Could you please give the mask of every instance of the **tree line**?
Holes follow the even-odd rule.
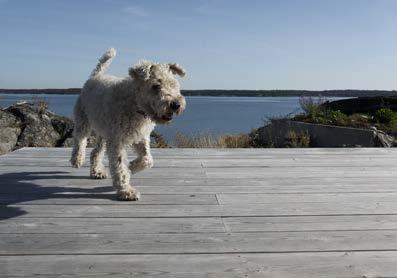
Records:
[[[397,90],[356,90],[352,89],[336,90],[224,90],[208,89],[206,90],[182,90],[182,94],[186,96],[228,96],[251,97],[271,97],[304,96],[321,96],[328,97],[332,96],[337,97],[361,97],[384,96],[397,96]],[[66,89],[0,89],[0,93],[15,94],[79,94],[81,90],[80,88],[68,88]]]

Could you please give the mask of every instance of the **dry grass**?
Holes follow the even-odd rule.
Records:
[[[154,131],[153,130],[150,136],[152,140],[153,138],[151,146],[155,148],[167,148],[171,147],[169,145],[162,135]]]
[[[215,136],[210,134],[202,134],[190,136],[184,135],[186,134],[177,133],[175,137],[175,147],[180,148],[247,148],[251,147],[251,139],[248,134],[228,135]]]
[[[286,141],[286,147],[293,148],[302,148],[309,147],[310,145],[310,136],[308,132],[309,131],[296,132],[292,130],[290,131],[288,131]]]
[[[43,98],[38,97],[33,95],[32,102],[35,108],[40,115],[44,114],[48,109],[49,106],[47,101]]]

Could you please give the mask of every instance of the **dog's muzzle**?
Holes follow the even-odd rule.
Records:
[[[163,103],[163,113],[159,114],[153,113],[151,117],[153,121],[154,121],[159,124],[167,124],[171,122],[173,118],[174,115],[178,115],[182,113],[183,112],[186,105],[185,99],[183,97],[182,99],[178,98],[179,99],[174,99],[171,101]]]
[[[177,112],[178,110],[181,106],[181,105],[178,101],[174,101],[170,103],[170,108],[173,112]]]

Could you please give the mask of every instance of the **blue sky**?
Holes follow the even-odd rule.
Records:
[[[126,76],[128,67],[141,59],[148,59],[160,62],[178,62],[187,69],[188,75],[181,82],[184,89],[397,89],[397,1],[391,0],[242,0],[169,0],[165,1],[145,0],[79,0],[0,0],[0,58],[1,62],[0,88],[54,88],[81,87],[100,55],[109,47],[115,47],[119,52],[108,73]]]

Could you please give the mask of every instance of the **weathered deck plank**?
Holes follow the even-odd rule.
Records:
[[[102,233],[80,234],[74,233],[60,234],[33,234],[1,235],[1,246],[0,255],[24,255],[37,254],[41,255],[52,254],[64,255],[69,254],[181,254],[195,254],[244,253],[301,252],[328,252],[373,251],[381,250],[386,251],[397,251],[397,231],[350,231],[310,232],[240,233],[212,233],[208,230],[204,233],[156,233],[135,234],[123,233],[116,234]]]
[[[362,202],[368,203],[379,202],[396,202],[397,196],[397,192],[389,192],[353,193],[349,192],[339,193],[301,193],[297,194],[277,193],[244,193],[244,198],[241,198],[241,194],[237,193],[201,194],[147,194],[138,202],[120,202],[116,200],[114,193],[91,194],[87,193],[75,194],[27,194],[22,192],[19,194],[0,194],[0,205],[15,203],[22,205],[86,205],[90,204],[103,205],[111,204],[116,205],[127,205],[131,206],[152,204],[159,205],[217,205],[218,203],[222,205],[245,204],[277,204],[300,203],[306,203],[347,202],[351,203]]]
[[[216,205],[218,202],[215,194],[145,194],[145,198],[143,198],[138,202],[118,202],[115,196],[115,192],[99,194],[25,194],[22,192],[19,194],[0,194],[0,205],[5,205],[15,203],[22,205],[103,205],[112,204],[133,206],[136,205],[146,205],[150,204],[159,205],[166,205],[164,204],[173,205],[191,204],[202,205]]]
[[[198,217],[168,218],[122,218],[118,217],[112,218],[58,218],[54,217],[36,218],[27,218],[23,217],[3,220],[1,222],[0,230],[1,234],[10,234],[65,233],[126,233],[130,234],[139,233],[195,233],[218,232],[246,233],[247,232],[299,232],[322,231],[357,231],[390,230],[397,230],[397,215],[364,215],[354,216],[349,215],[345,216],[304,216],[296,217],[292,216],[274,217]]]
[[[318,215],[316,216],[335,215],[377,215],[382,214],[389,215],[393,215],[397,214],[397,202],[376,202],[366,203],[362,202],[348,203],[329,202],[325,203],[285,203],[281,205],[273,204],[244,204],[222,205],[134,205],[129,206],[115,204],[107,205],[94,205],[90,206],[84,205],[63,206],[51,205],[24,205],[14,204],[6,206],[0,206],[0,218],[6,218],[13,217],[18,209],[26,217],[62,217],[66,218],[71,217],[121,217],[125,218],[166,217],[238,217],[247,216],[245,217],[259,216],[286,216],[290,215],[297,216]]]
[[[198,233],[225,232],[225,227],[221,218],[209,217],[211,218],[131,218],[127,219],[113,218],[31,218],[25,218],[9,219],[1,221],[0,228],[1,237],[3,240],[3,234],[47,234],[51,233],[58,234],[62,234],[71,233],[76,234],[80,233],[117,234],[122,233],[133,234],[142,233],[146,234],[177,233]]]
[[[119,202],[115,200],[111,180],[88,180],[88,163],[80,169],[69,168],[70,149],[25,148],[0,157],[0,277],[11,277],[276,277],[396,277],[397,270],[397,149],[230,149],[154,149],[155,167],[133,177],[133,183],[143,194],[140,202]],[[135,157],[130,151],[129,158]]]
[[[147,277],[178,278],[193,277],[197,278],[206,277],[250,277],[254,278],[265,277],[312,278],[344,278],[351,277],[357,278],[368,277],[372,278],[383,277],[396,277],[397,252],[391,251],[383,252],[339,252],[279,253],[243,254],[199,254],[163,255],[114,255],[106,254],[89,255],[5,256],[0,261],[0,268],[7,277],[67,277]]]

